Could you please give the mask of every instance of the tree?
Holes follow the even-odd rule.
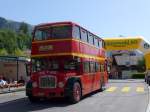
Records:
[[[138,60],[138,66],[137,64],[138,68],[138,71],[144,72],[146,67],[145,66],[145,60],[143,56],[142,59]]]
[[[0,55],[2,54],[2,55],[6,54],[11,55],[24,55],[26,54],[22,53],[28,49],[31,49],[31,36],[28,34],[21,33],[17,33],[13,31],[4,29],[2,30],[1,28],[0,33],[0,49],[2,53]],[[1,49],[5,49],[3,50]]]
[[[28,32],[28,25],[24,22],[22,22],[19,29],[19,33],[27,34]]]
[[[8,55],[8,51],[7,53],[6,49],[2,48],[4,49],[0,49],[0,54],[1,56],[5,56]]]
[[[21,51],[18,47],[16,50],[15,48],[14,55],[17,56],[24,56],[25,55],[23,51]]]

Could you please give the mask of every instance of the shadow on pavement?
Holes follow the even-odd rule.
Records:
[[[50,108],[60,107],[60,109],[64,107],[65,107],[69,106],[74,105],[72,104],[68,101],[62,98],[63,99],[54,99],[46,100],[42,100],[36,103],[32,103],[27,99],[29,98],[22,98],[20,99],[14,100],[2,103],[0,103],[0,112],[25,112],[38,111]],[[89,98],[96,94],[100,92],[101,91],[97,91],[93,92],[90,94],[84,96],[81,101],[82,101],[86,98],[89,97]]]

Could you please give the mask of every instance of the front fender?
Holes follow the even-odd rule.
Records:
[[[65,87],[65,96],[67,96],[71,95],[73,88],[73,86],[75,82],[79,82],[81,86],[82,87],[80,78],[78,77],[72,77],[68,79],[66,84]]]

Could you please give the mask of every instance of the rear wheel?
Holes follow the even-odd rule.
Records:
[[[82,92],[81,93],[82,90],[79,82],[75,82],[73,85],[72,89],[71,92],[72,90],[70,97],[71,104],[72,103],[76,103],[80,101],[81,100]]]

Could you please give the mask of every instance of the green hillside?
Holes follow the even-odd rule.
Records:
[[[4,55],[21,56],[25,56],[28,54],[24,53],[28,50],[29,51],[31,47],[31,33],[33,28],[32,26],[28,24],[23,22],[19,22],[9,21],[3,18],[0,18],[0,55]]]

